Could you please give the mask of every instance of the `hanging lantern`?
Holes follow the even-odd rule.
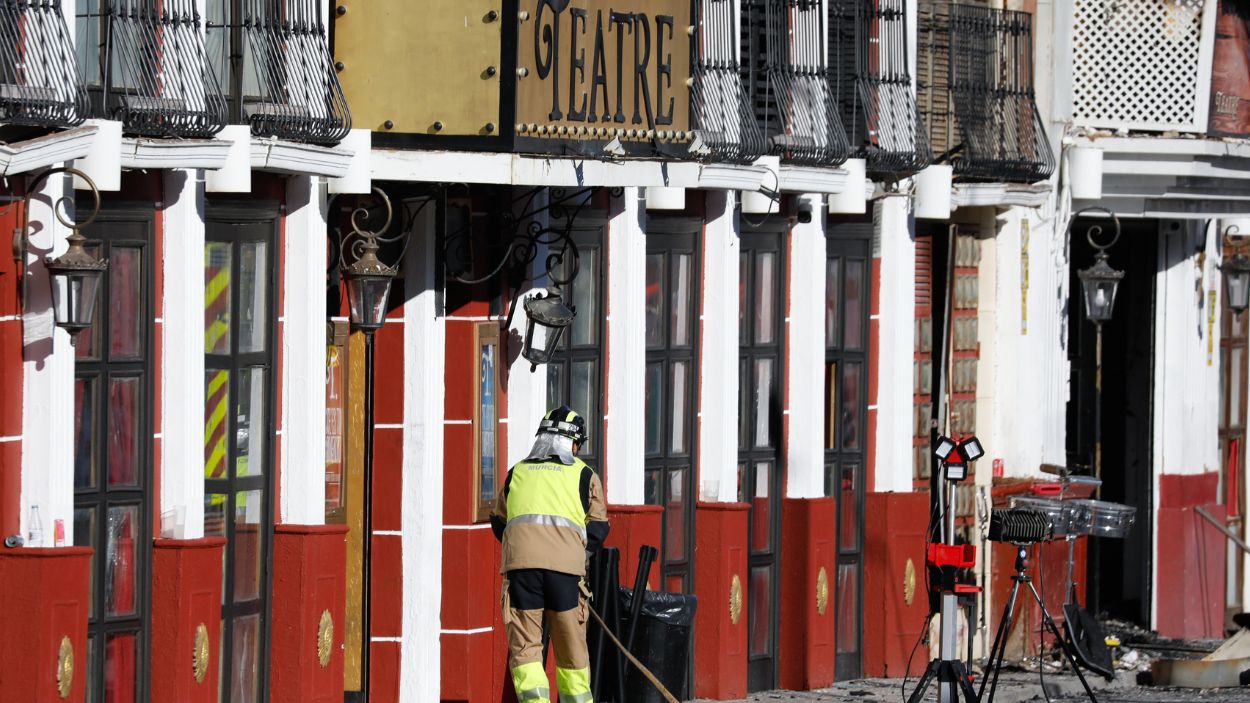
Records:
[[[53,310],[56,324],[69,332],[72,339],[91,325],[103,275],[108,268],[108,260],[98,259],[85,250],[83,246],[85,239],[76,227],[68,238],[69,248],[64,254],[54,259],[45,259],[45,265],[52,277]]]
[[[1125,273],[1111,267],[1107,262],[1108,257],[1105,252],[1099,252],[1095,265],[1078,272],[1084,293],[1086,317],[1093,322],[1101,323],[1111,319],[1118,286]]]
[[[397,269],[383,264],[376,256],[378,246],[373,237],[368,237],[361,244],[362,255],[352,264],[344,268],[343,274],[347,284],[351,325],[369,334],[380,328],[384,323],[391,284],[397,275]]]
[[[1225,282],[1228,307],[1236,314],[1244,312],[1250,305],[1250,258],[1243,254],[1237,254],[1231,260],[1227,261],[1220,266]]]
[[[554,288],[548,288],[546,297],[541,293],[525,300],[524,306],[528,319],[522,354],[532,365],[531,370],[536,369],[537,365],[548,363],[557,348],[564,330],[570,325],[576,314],[574,309],[565,305],[558,290]]]

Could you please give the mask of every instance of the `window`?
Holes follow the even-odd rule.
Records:
[[[578,456],[603,475],[601,460],[603,377],[604,302],[603,297],[603,224],[594,224],[592,218],[580,215],[571,233],[579,254],[577,276],[563,288],[568,301],[576,310],[576,317],[561,338],[559,349],[547,366],[547,402],[549,409],[567,404],[586,419],[589,437]],[[571,263],[566,261],[557,268],[557,276],[568,278]]]
[[[648,504],[663,506],[660,564],[663,589],[674,592],[688,592],[692,587],[691,557],[693,549],[694,499],[694,441],[697,376],[696,356],[698,271],[697,246],[701,222],[694,220],[653,218],[647,225],[645,328],[646,361],[645,380],[645,497]]]
[[[475,493],[477,497],[476,519],[480,521],[488,520],[498,492],[503,487],[500,472],[502,449],[499,432],[499,408],[501,400],[501,387],[499,372],[502,361],[499,324],[492,321],[475,324],[475,388],[476,396],[474,424]]]
[[[88,649],[85,659],[87,702],[140,701],[146,698],[148,571],[151,538],[149,496],[152,460],[152,390],[151,343],[153,322],[151,245],[155,211],[106,208],[84,234],[94,240],[92,254],[110,260],[92,327],[80,334],[75,345],[75,490],[73,544],[93,548],[88,628]]]
[[[267,634],[269,546],[273,521],[271,501],[273,442],[274,351],[274,279],[277,273],[274,246],[278,215],[276,207],[217,207],[208,205],[205,257],[205,382],[206,386],[205,435],[205,534],[225,537],[221,671],[221,699],[230,703],[251,703],[264,700],[267,684]]]

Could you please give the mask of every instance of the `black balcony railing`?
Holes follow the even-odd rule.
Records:
[[[80,124],[87,115],[87,96],[76,63],[60,0],[0,0],[0,123],[40,127],[68,127]]]
[[[89,84],[95,114],[122,121],[127,134],[207,139],[220,131],[227,122],[227,106],[217,79],[207,59],[203,25],[194,0],[87,0],[81,17],[80,56]]]
[[[692,63],[693,83],[691,93],[693,127],[706,148],[706,155],[717,161],[736,163],[750,163],[766,152],[764,138],[746,95],[740,73],[734,17],[735,4],[730,0],[695,0],[697,32]]]
[[[986,7],[942,2],[920,3],[918,94],[922,115],[928,127],[936,161],[950,161],[957,175],[967,180],[1025,182],[1034,182],[1048,178],[1054,171],[1055,159],[1034,100],[1031,15],[1023,12],[998,10]]]
[[[244,112],[255,136],[274,137],[323,144],[335,144],[346,136],[352,124],[346,100],[329,53],[326,28],[315,0],[243,0],[241,21],[252,66],[244,66],[245,71],[255,71],[255,76],[249,78],[259,95],[244,95]]]
[[[865,159],[870,172],[897,178],[915,173],[930,163],[932,155],[915,100],[908,60],[905,0],[828,0],[829,24],[829,72],[839,104],[841,118],[847,134],[852,156]]]
[[[780,155],[788,163],[813,166],[837,166],[848,157],[849,149],[830,82],[827,78],[824,57],[825,20],[819,0],[742,0],[742,51],[745,74],[743,78],[750,104],[767,140],[769,153]]]

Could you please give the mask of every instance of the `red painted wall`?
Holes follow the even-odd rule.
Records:
[[[922,644],[913,651],[922,632],[928,607],[925,585],[925,560],[924,547],[930,498],[927,493],[868,493],[866,499],[864,598],[864,673],[869,676],[902,677],[905,671],[914,676],[924,671],[929,658],[928,646]],[[910,604],[907,598],[910,589]]]
[[[343,639],[346,590],[346,525],[280,525],[275,528],[274,538],[270,665],[270,700],[274,703],[340,703],[343,698],[344,673]],[[319,657],[320,625],[325,613],[329,614],[331,640],[328,660],[323,664]]]
[[[1188,475],[1164,475],[1160,477],[1156,564],[1157,631],[1163,636],[1192,638],[1223,637],[1226,563],[1226,537],[1193,509],[1200,506],[1221,522],[1226,518],[1226,507],[1219,504],[1217,472]],[[1144,516],[1138,515],[1138,523],[1144,522]]]
[[[836,583],[836,510],[834,497],[814,499],[785,499],[782,513],[780,633],[779,642],[779,686],[784,689],[809,690],[827,686],[833,682],[835,671],[835,618],[834,587]]]
[[[748,505],[744,503],[699,503],[696,508],[695,563],[695,591],[699,604],[695,625],[695,697],[721,700],[743,698],[747,692],[747,609],[748,597],[747,561]],[[740,585],[740,600],[736,600],[738,621],[733,620],[732,587],[735,577]]]
[[[89,547],[64,547],[60,548],[29,548],[0,550],[0,601],[5,604],[5,618],[0,647],[0,700],[36,703],[80,703],[84,700],[87,656],[86,637],[90,590],[89,570],[92,551]],[[73,665],[71,687],[66,698],[59,696],[56,679],[60,647],[64,638],[68,638],[72,648]]]
[[[192,540],[155,539],[152,561],[151,642],[151,697],[153,701],[179,701],[183,703],[214,703],[218,702],[221,626],[222,555],[225,539],[217,536]],[[202,681],[196,682],[193,665],[196,630],[202,623],[208,634],[208,670]]]
[[[622,586],[632,587],[638,566],[638,556],[640,548],[645,544],[660,549],[661,539],[663,506],[637,505],[621,506],[611,505],[608,510],[611,529],[605,546],[620,549],[619,578]],[[653,564],[648,579],[648,588],[655,591],[658,580],[659,565]]]
[[[20,269],[13,256],[0,256],[0,396],[4,399],[0,407],[0,452],[0,537],[19,533],[21,475],[23,388],[23,356],[20,290],[21,284]],[[20,230],[24,205],[20,203],[2,203],[0,207],[0,231],[11,232]],[[0,194],[20,195],[17,193],[0,191]]]

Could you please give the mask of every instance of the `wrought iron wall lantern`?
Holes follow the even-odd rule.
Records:
[[[447,279],[468,285],[481,284],[501,276],[518,289],[517,299],[512,300],[505,326],[510,327],[524,283],[545,276],[548,283],[546,292],[526,298],[523,304],[527,319],[521,355],[531,362],[531,372],[552,359],[564,332],[572,323],[576,315],[576,308],[565,303],[561,290],[575,279],[579,271],[579,252],[572,236],[574,222],[600,189],[596,187],[567,191],[557,188],[533,188],[511,202],[501,216],[506,245],[496,262],[483,267],[477,260],[472,228],[467,219],[464,228],[446,235],[443,248]],[[534,271],[532,266],[544,249],[546,253],[542,274]],[[539,196],[545,192],[549,197],[540,202]],[[618,197],[622,191],[613,188],[612,193]],[[453,269],[453,261],[461,264]]]
[[[373,187],[373,193],[381,201],[385,214],[382,224],[375,230],[366,227],[372,213],[363,205],[353,209],[349,217],[350,232],[343,235],[339,248],[339,267],[347,285],[350,321],[353,327],[370,335],[384,324],[391,286],[398,273],[398,267],[389,265],[378,259],[379,243],[391,243],[405,237],[408,229],[402,228],[399,234],[389,237],[385,236],[393,220],[393,208],[389,197],[381,188]],[[398,258],[402,259],[402,249]]]
[[[1096,250],[1095,262],[1092,266],[1077,272],[1082,284],[1087,318],[1099,325],[1111,319],[1119,283],[1124,278],[1125,272],[1112,268],[1108,263],[1107,250],[1116,244],[1120,236],[1120,224],[1115,214],[1109,210],[1099,207],[1087,207],[1073,214],[1072,221],[1089,212],[1101,212],[1110,217],[1114,226],[1114,233],[1110,241],[1102,245],[1096,240],[1102,233],[1102,225],[1091,225],[1086,232],[1087,241]]]
[[[95,257],[84,248],[86,240],[81,231],[93,222],[100,210],[100,194],[93,181],[86,173],[71,167],[58,167],[43,172],[34,178],[29,185],[26,196],[24,221],[18,253],[19,263],[24,266],[29,239],[29,224],[30,200],[48,178],[57,174],[69,174],[77,177],[85,183],[92,194],[93,206],[91,213],[81,222],[76,222],[66,214],[73,201],[71,196],[59,197],[52,205],[52,214],[61,225],[71,230],[67,240],[69,247],[65,253],[55,258],[45,257],[44,262],[49,274],[53,313],[56,325],[69,332],[72,344],[79,333],[91,326],[103,277],[108,268],[108,260]]]
[[[1243,253],[1237,253],[1230,259],[1223,262],[1219,267],[1225,281],[1228,308],[1235,314],[1242,314],[1250,305],[1250,258]],[[1231,243],[1241,235],[1238,225],[1228,225],[1223,234],[1223,238],[1226,245]]]

